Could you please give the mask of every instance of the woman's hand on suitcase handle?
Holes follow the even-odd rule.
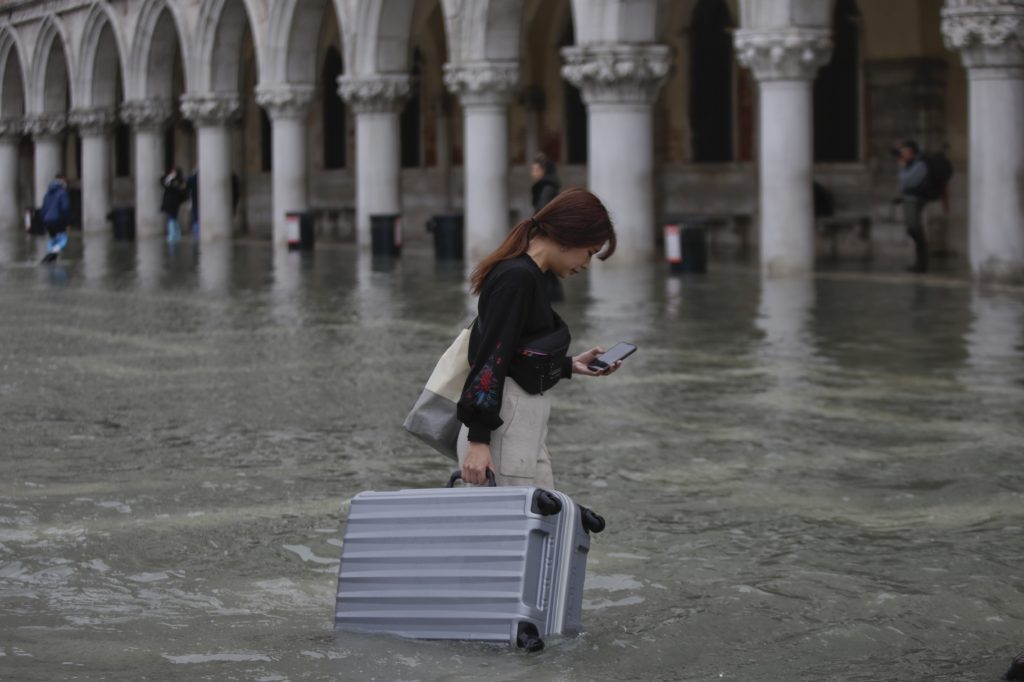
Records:
[[[486,471],[493,468],[493,461],[488,443],[480,443],[471,441],[462,468],[462,478],[465,483],[477,485],[485,485],[487,481]]]

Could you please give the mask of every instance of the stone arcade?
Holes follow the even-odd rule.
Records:
[[[371,214],[403,214],[408,241],[425,241],[422,222],[433,213],[464,211],[470,259],[491,249],[515,221],[528,215],[528,163],[538,150],[558,161],[565,185],[587,184],[605,200],[621,231],[619,262],[650,262],[657,256],[662,222],[677,214],[700,215],[712,221],[714,241],[725,248],[757,243],[765,273],[812,271],[824,237],[814,217],[812,180],[833,193],[838,214],[871,219],[871,235],[842,233],[839,254],[855,257],[908,250],[891,205],[896,170],[886,150],[897,140],[913,136],[928,149],[946,148],[957,169],[946,203],[931,208],[927,226],[934,248],[968,261],[976,276],[1007,281],[1024,280],[1024,0],[499,0],[9,0],[0,4],[0,227],[14,230],[26,208],[38,205],[53,174],[63,168],[80,194],[83,237],[103,229],[111,206],[135,206],[139,236],[161,234],[159,177],[171,166],[199,170],[201,239],[219,240],[242,234],[284,244],[284,213],[312,209],[338,237],[367,244]]]

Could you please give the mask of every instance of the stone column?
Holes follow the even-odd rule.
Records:
[[[257,89],[256,102],[266,110],[272,121],[272,178],[273,242],[280,245],[287,243],[285,213],[291,211],[304,211],[308,209],[307,153],[308,145],[308,116],[314,92],[313,86],[291,85]]]
[[[463,65],[445,64],[444,78],[447,89],[461,98],[464,112],[464,154],[465,249],[468,262],[477,262],[499,246],[509,232],[508,149],[508,106],[519,77],[519,64],[514,61],[502,62],[483,62]]]
[[[110,210],[111,180],[110,163],[111,163],[110,134],[116,119],[114,110],[102,108],[71,110],[68,123],[78,128],[82,144],[82,232],[103,232],[107,224],[107,215]]]
[[[735,44],[740,62],[751,69],[759,84],[760,101],[759,110],[760,246],[762,272],[769,274],[800,273],[814,271],[813,167],[813,80],[818,69],[830,59],[832,47],[829,29],[784,28],[780,29],[740,29],[735,32]]]
[[[18,119],[2,119],[0,123],[0,229],[11,229],[22,224],[22,218],[20,213],[19,190],[19,152],[20,140],[23,127],[22,121]]]
[[[63,172],[63,134],[67,123],[65,114],[41,114],[28,117],[25,122],[25,132],[33,138],[35,144],[34,155],[34,196],[37,209],[41,207],[49,184],[58,172]]]
[[[120,114],[123,121],[133,128],[135,141],[134,162],[136,236],[141,237],[163,236],[165,229],[165,223],[160,212],[162,193],[160,181],[165,171],[163,153],[163,131],[173,114],[173,105],[170,100],[156,99],[125,101],[121,106]]]
[[[388,74],[367,76],[338,76],[338,93],[350,106],[356,116],[356,227],[357,241],[362,247],[370,244],[370,214],[401,214],[400,168],[401,158],[399,116],[404,103],[411,91],[411,77],[406,74]]]
[[[240,99],[237,93],[208,93],[199,95],[190,95],[183,98],[181,108],[183,115],[194,123],[197,129],[199,209],[200,237],[202,241],[213,241],[230,238],[232,234],[231,152],[231,138],[228,124],[236,115],[240,107]]]
[[[969,209],[969,256],[973,272],[980,278],[1008,282],[1024,282],[1024,197],[1021,184],[1024,177],[1024,19],[1024,3],[1013,0],[947,0],[943,12],[942,29],[947,47],[959,50],[968,75],[969,172],[968,177]]]
[[[618,237],[618,246],[614,262],[649,262],[654,252],[656,234],[654,198],[654,174],[652,106],[671,69],[672,52],[669,46],[654,44],[619,44],[615,45],[589,45],[563,48],[563,76],[580,90],[588,112],[588,172],[590,189],[604,202],[611,215]]]

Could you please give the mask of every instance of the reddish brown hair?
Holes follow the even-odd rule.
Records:
[[[592,193],[582,188],[573,188],[560,193],[535,215],[518,223],[498,248],[479,263],[471,275],[471,291],[478,295],[490,271],[500,262],[518,257],[527,252],[531,238],[538,235],[546,236],[562,246],[571,248],[609,245],[598,257],[604,261],[614,253],[617,243],[615,231],[607,211],[602,202]]]

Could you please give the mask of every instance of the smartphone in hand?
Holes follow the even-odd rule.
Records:
[[[620,361],[631,355],[637,350],[637,346],[624,342],[619,342],[602,354],[593,360],[588,365],[588,369],[597,372],[603,371],[611,366],[616,362]]]

